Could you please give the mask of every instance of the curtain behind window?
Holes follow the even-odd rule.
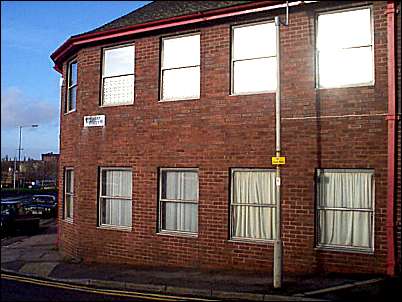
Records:
[[[275,173],[268,171],[257,172],[243,171],[234,171],[233,188],[232,210],[233,220],[233,236],[254,239],[274,239],[276,232],[275,222],[276,222],[275,206]]]
[[[370,247],[372,240],[372,225],[373,221],[372,217],[373,202],[374,198],[373,193],[373,174],[370,172],[324,172],[320,174],[319,191],[319,205],[321,209],[319,215],[320,231],[320,243],[324,244],[335,245],[363,247]],[[359,209],[363,211],[355,211]]]
[[[102,212],[103,224],[123,226],[131,227],[132,213],[132,204],[131,200],[132,192],[132,182],[131,171],[119,170],[104,170],[102,177],[102,196],[108,196],[102,199]],[[115,197],[113,198],[107,198],[108,197]],[[120,199],[117,197],[123,197]]]
[[[198,202],[198,176],[197,172],[183,171],[164,171],[163,174],[164,179],[163,183],[165,187],[162,192],[162,199],[173,200],[175,202],[164,201],[162,205],[164,216],[162,228],[168,230],[191,232],[198,232],[198,207],[197,203],[179,202],[176,201],[189,201]]]

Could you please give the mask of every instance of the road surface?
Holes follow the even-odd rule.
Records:
[[[75,285],[53,281],[49,281],[27,277],[18,276],[10,274],[1,273],[1,301],[89,301],[192,301],[196,302],[207,301],[214,301],[200,298],[181,297],[173,295],[157,294],[139,292],[133,291],[113,290],[101,289],[79,285]]]

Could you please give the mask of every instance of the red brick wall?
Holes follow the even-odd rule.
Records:
[[[239,96],[229,96],[230,70],[230,25],[247,20],[255,20],[264,14],[260,14],[192,28],[201,31],[201,98],[194,101],[158,102],[160,37],[168,32],[133,39],[136,46],[135,105],[99,108],[101,61],[101,45],[88,47],[78,52],[78,90],[77,111],[66,115],[61,114],[61,143],[60,172],[65,167],[75,167],[75,184],[74,225],[60,220],[61,248],[67,254],[83,257],[87,261],[130,263],[140,265],[173,266],[270,271],[272,267],[273,244],[229,241],[229,168],[242,167],[271,168],[271,157],[274,153],[275,140],[274,93]],[[292,9],[290,16],[291,26],[281,28],[282,41],[283,117],[283,153],[288,158],[283,170],[283,221],[284,263],[286,271],[328,271],[384,273],[386,257],[387,125],[385,119],[387,109],[386,2],[374,2],[375,51],[375,86],[316,90],[314,75],[314,10]],[[375,170],[376,194],[375,207],[375,255],[315,250],[315,185],[314,176],[316,168],[371,168]],[[199,228],[198,239],[156,234],[157,216],[157,171],[158,167],[199,167]],[[98,168],[103,166],[131,167],[133,172],[133,227],[131,232],[97,229],[97,208]],[[106,128],[83,128],[83,115],[106,114]],[[62,180],[59,184],[62,193]]]

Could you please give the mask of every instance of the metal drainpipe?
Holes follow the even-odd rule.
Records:
[[[394,211],[395,203],[395,141],[396,141],[395,128],[397,118],[396,111],[395,86],[396,82],[395,75],[396,71],[395,66],[395,1],[388,1],[387,6],[387,34],[388,70],[388,114],[386,118],[388,123],[388,177],[387,181],[388,185],[387,200],[387,213],[386,220],[387,242],[387,275],[391,276],[395,276],[395,224],[395,216]]]
[[[282,279],[283,261],[282,257],[283,253],[283,245],[281,235],[281,192],[280,190],[281,182],[280,165],[276,165],[276,195],[276,239],[274,243],[274,255],[273,278],[273,282],[274,288],[281,288],[282,284]],[[282,24],[288,27],[288,4],[287,2],[286,13],[286,21],[282,23],[279,16],[275,16],[276,36],[277,76],[276,103],[275,101],[276,140],[276,157],[281,157],[281,80],[280,57],[280,25]]]

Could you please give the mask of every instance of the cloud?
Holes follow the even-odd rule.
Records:
[[[45,124],[54,126],[57,125],[59,115],[58,114],[58,104],[51,103],[41,100],[37,100],[24,94],[20,89],[13,87],[6,90],[4,94],[1,95],[1,129],[14,128],[19,125],[34,124],[45,125]]]

